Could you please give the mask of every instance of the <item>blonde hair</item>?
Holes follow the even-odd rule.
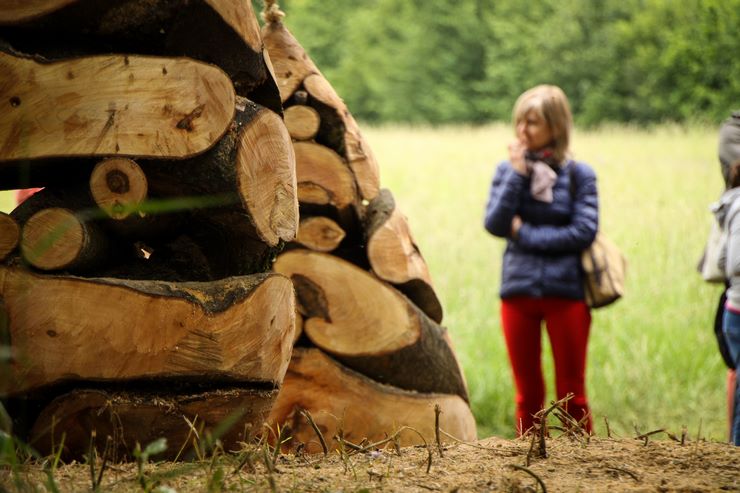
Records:
[[[573,125],[571,112],[568,100],[565,94],[559,87],[552,85],[539,85],[528,90],[519,96],[514,106],[512,117],[515,128],[525,118],[527,113],[532,110],[542,118],[548,124],[553,136],[553,152],[558,162],[562,162],[568,154],[570,134]]]

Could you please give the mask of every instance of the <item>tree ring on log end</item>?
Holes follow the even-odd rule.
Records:
[[[51,270],[64,268],[74,262],[85,245],[85,238],[83,226],[78,217],[71,210],[60,208],[48,208],[40,211],[33,215],[25,224],[22,232],[21,251],[24,258],[32,265],[43,270]]]

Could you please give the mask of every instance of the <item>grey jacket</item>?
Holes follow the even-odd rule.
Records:
[[[725,276],[729,282],[727,293],[728,302],[736,309],[740,309],[740,213],[740,187],[736,187],[725,192],[713,209],[716,218],[722,228],[727,234],[727,240],[724,248],[725,253],[720,256],[720,265],[724,265]]]

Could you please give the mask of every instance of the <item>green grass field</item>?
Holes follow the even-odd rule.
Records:
[[[722,187],[716,152],[716,129],[661,127],[651,131],[620,127],[575,133],[573,147],[576,157],[593,165],[599,177],[602,229],[624,250],[629,262],[627,296],[612,307],[594,312],[589,355],[588,386],[597,433],[605,435],[604,416],[608,417],[612,431],[623,436],[633,434],[635,424],[642,432],[664,427],[678,433],[684,425],[693,438],[698,433],[715,440],[725,440],[725,369],[720,359],[712,331],[714,309],[721,287],[703,283],[695,269],[711,220],[707,204],[716,199]],[[499,322],[499,272],[504,242],[487,234],[482,226],[482,213],[495,164],[504,157],[511,133],[506,125],[481,128],[420,129],[412,128],[365,128],[366,135],[380,163],[382,185],[391,190],[410,223],[415,239],[428,263],[445,311],[444,324],[450,331],[467,378],[480,436],[513,434],[513,394],[510,371]],[[544,358],[549,390],[553,387],[551,356],[547,351]],[[0,195],[0,210],[10,211],[13,197],[4,191]]]
[[[725,440],[726,416],[724,386],[726,371],[720,359],[711,326],[720,287],[704,283],[694,269],[711,222],[708,206],[723,188],[716,153],[716,130],[665,127],[650,131],[622,127],[575,133],[572,146],[576,158],[590,163],[598,174],[601,209],[601,227],[623,250],[628,260],[628,294],[615,305],[594,312],[589,352],[588,387],[597,433],[605,433],[604,416],[608,418],[612,430],[623,435],[634,433],[635,424],[643,431],[665,427],[678,432],[685,425],[692,436],[699,432],[710,439]],[[444,325],[450,330],[467,377],[480,435],[513,435],[513,390],[505,346],[500,329],[498,292],[503,241],[490,236],[482,227],[483,210],[494,167],[505,155],[511,132],[507,126],[478,128],[420,129],[404,128],[364,129],[380,163],[382,185],[392,190],[403,212],[407,215],[416,240],[429,266],[445,311]],[[547,348],[544,359],[550,397],[554,385],[551,356]]]

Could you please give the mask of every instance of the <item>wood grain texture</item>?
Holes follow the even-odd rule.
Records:
[[[312,250],[322,252],[330,252],[337,248],[346,235],[345,231],[334,221],[328,217],[320,216],[304,218],[300,222],[298,234],[296,238],[296,242]]]
[[[27,21],[44,15],[76,2],[78,0],[0,0],[0,25],[7,24],[15,24]]]
[[[311,192],[314,187],[319,187],[326,191],[330,203],[340,211],[356,205],[358,200],[354,178],[350,170],[339,155],[328,147],[311,142],[294,142],[293,146],[295,151],[296,161],[296,170],[299,193],[299,201],[311,202],[309,196],[301,195],[301,189],[307,187]],[[301,196],[306,198],[302,201]]]
[[[306,105],[294,105],[287,108],[284,113],[285,123],[292,138],[298,140],[309,140],[315,137],[321,124],[320,117],[317,111],[311,107]]]
[[[409,390],[457,394],[467,401],[467,388],[462,370],[450,344],[447,331],[430,319],[417,307],[392,287],[355,265],[332,255],[296,248],[281,254],[273,266],[274,270],[290,278],[294,283],[299,311],[304,317],[304,332],[313,344],[355,370],[375,380]]]
[[[282,102],[286,101],[299,87],[307,75],[320,72],[303,48],[281,21],[264,24],[261,32],[262,38],[270,56]]]
[[[435,443],[435,404],[441,407],[440,429],[463,441],[476,441],[476,429],[475,420],[467,403],[457,395],[411,392],[378,383],[342,365],[317,349],[295,348],[283,385],[268,421],[273,428],[277,425],[290,428],[290,439],[283,447],[292,451],[302,443],[308,453],[320,453],[322,449],[318,438],[305,417],[300,414],[301,410],[308,410],[332,450],[338,449],[339,444],[332,438],[342,432],[345,439],[357,444],[366,439],[372,443],[386,438],[405,426],[412,427],[422,435],[407,430],[400,433],[400,445],[406,446]]]
[[[428,316],[437,322],[441,322],[443,314],[442,306],[435,293],[427,264],[414,240],[406,217],[397,207],[392,193],[384,188],[370,203],[365,212],[365,233],[368,258],[374,273],[380,278],[394,284],[422,309]]]
[[[148,192],[148,183],[145,173],[136,162],[128,158],[110,158],[99,162],[94,168],[89,179],[90,191],[94,201],[106,215],[116,220],[123,220],[130,216],[136,207],[146,200]]]
[[[230,78],[217,67],[184,58],[168,58],[126,55],[94,56],[50,63],[45,63],[0,52],[0,72],[4,73],[7,82],[0,86],[0,99],[4,116],[0,121],[0,167],[3,161],[68,156],[133,156],[167,158],[183,158],[204,152],[224,134],[234,115],[235,93]]]
[[[20,240],[21,232],[19,224],[9,215],[0,211],[0,262],[4,260],[9,254],[13,252],[18,245]]]
[[[9,331],[15,358],[10,370],[12,378],[0,382],[0,394],[15,394],[69,380],[118,381],[128,379],[183,376],[223,378],[277,386],[282,379],[289,360],[292,346],[295,314],[293,290],[289,279],[273,274],[261,274],[201,283],[172,283],[160,281],[132,281],[120,279],[37,275],[19,267],[0,267],[0,294],[9,318]]]

